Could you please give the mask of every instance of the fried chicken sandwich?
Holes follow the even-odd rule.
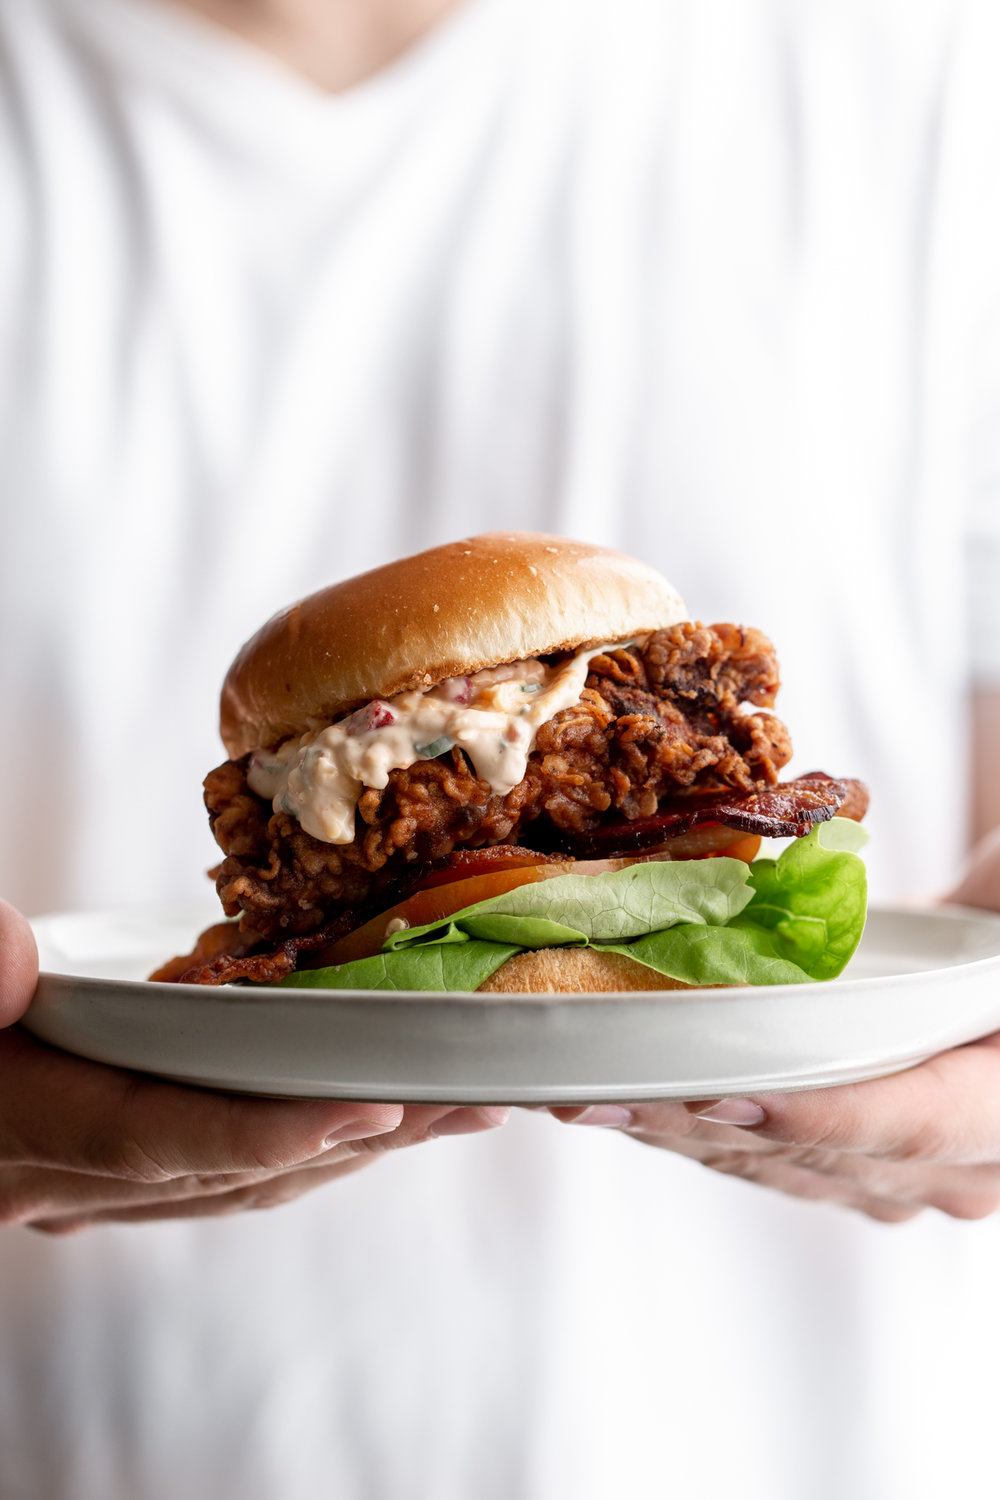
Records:
[[[241,981],[363,989],[589,992],[825,979],[840,973],[860,938],[865,916],[865,871],[856,853],[867,796],[859,782],[817,773],[782,782],[792,746],[773,708],[780,678],[773,647],[759,631],[730,624],[694,624],[675,589],[651,567],[620,553],[547,535],[496,532],[437,547],[324,589],[273,617],[239,652],[222,687],[221,733],[230,759],[207,775],[204,798],[223,860],[213,873],[227,921],[207,930],[192,953],[165,964],[152,978],[206,984]],[[764,835],[794,840],[777,859],[755,859]]]

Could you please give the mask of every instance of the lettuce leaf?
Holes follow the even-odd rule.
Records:
[[[392,934],[379,955],[340,966],[290,975],[281,984],[297,987],[438,990],[473,990],[517,951],[548,946],[587,945],[621,953],[671,978],[698,985],[801,983],[835,978],[852,956],[863,932],[867,898],[866,873],[857,851],[868,837],[856,824],[836,818],[791,843],[777,859],[760,859],[751,866],[731,858],[638,864],[597,876],[563,876],[528,885],[469,907],[444,920]]]
[[[384,953],[338,966],[295,972],[279,982],[282,986],[300,988],[435,991],[474,991],[498,968],[516,953],[522,951],[521,947],[480,941],[457,944],[442,943],[396,952]]]
[[[721,925],[735,918],[753,898],[748,866],[740,860],[722,858],[705,861],[650,862],[595,876],[566,875],[527,885],[469,907],[441,921],[396,932],[385,943],[385,949],[398,951],[425,942],[461,941],[463,937],[515,943],[526,948],[588,943],[619,943],[682,923]]]
[[[752,867],[754,898],[736,923],[737,928],[743,923],[769,932],[777,955],[801,968],[811,979],[826,980],[839,976],[856,949],[864,927],[867,905],[867,881],[864,865],[857,852],[868,839],[860,825],[844,819],[835,819],[788,846],[778,859],[757,860]]]

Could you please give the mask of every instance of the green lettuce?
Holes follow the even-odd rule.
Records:
[[[371,957],[337,966],[293,973],[279,982],[286,987],[334,989],[451,991],[474,991],[509,958],[522,950],[520,946],[478,941],[434,944],[399,952],[381,953]]]
[[[857,852],[867,837],[857,824],[836,818],[791,843],[776,859],[760,859],[750,866],[731,858],[638,864],[597,876],[566,875],[524,886],[469,907],[441,921],[393,933],[376,956],[334,967],[292,974],[281,983],[296,987],[472,991],[517,951],[552,946],[585,946],[620,953],[666,976],[697,985],[800,983],[837,977],[855,951],[864,927],[867,899],[866,870]]]

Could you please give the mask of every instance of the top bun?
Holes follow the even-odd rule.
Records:
[[[319,591],[275,615],[243,646],[226,676],[221,699],[221,736],[233,760],[256,748],[268,748],[321,726],[369,701],[512,661],[627,639],[689,618],[678,592],[654,569],[622,553],[545,534],[506,532],[468,538],[404,558]]]

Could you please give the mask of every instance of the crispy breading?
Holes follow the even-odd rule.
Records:
[[[276,813],[246,785],[246,760],[217,767],[205,781],[206,800],[214,834],[225,856],[216,881],[224,909],[260,937],[279,941],[324,929],[338,912],[367,905],[382,892],[400,888],[415,869],[462,849],[509,843],[544,844],[546,836],[586,836],[608,818],[642,819],[654,815],[661,799],[688,790],[727,789],[748,792],[775,784],[792,751],[787,730],[769,711],[780,681],[773,647],[760,632],[726,625],[708,627],[687,623],[653,634],[645,643],[595,657],[581,700],[540,727],[524,779],[506,795],[495,794],[457,747],[441,757],[391,771],[385,789],[365,789],[359,801],[355,840],[339,846],[315,840],[287,812]]]

